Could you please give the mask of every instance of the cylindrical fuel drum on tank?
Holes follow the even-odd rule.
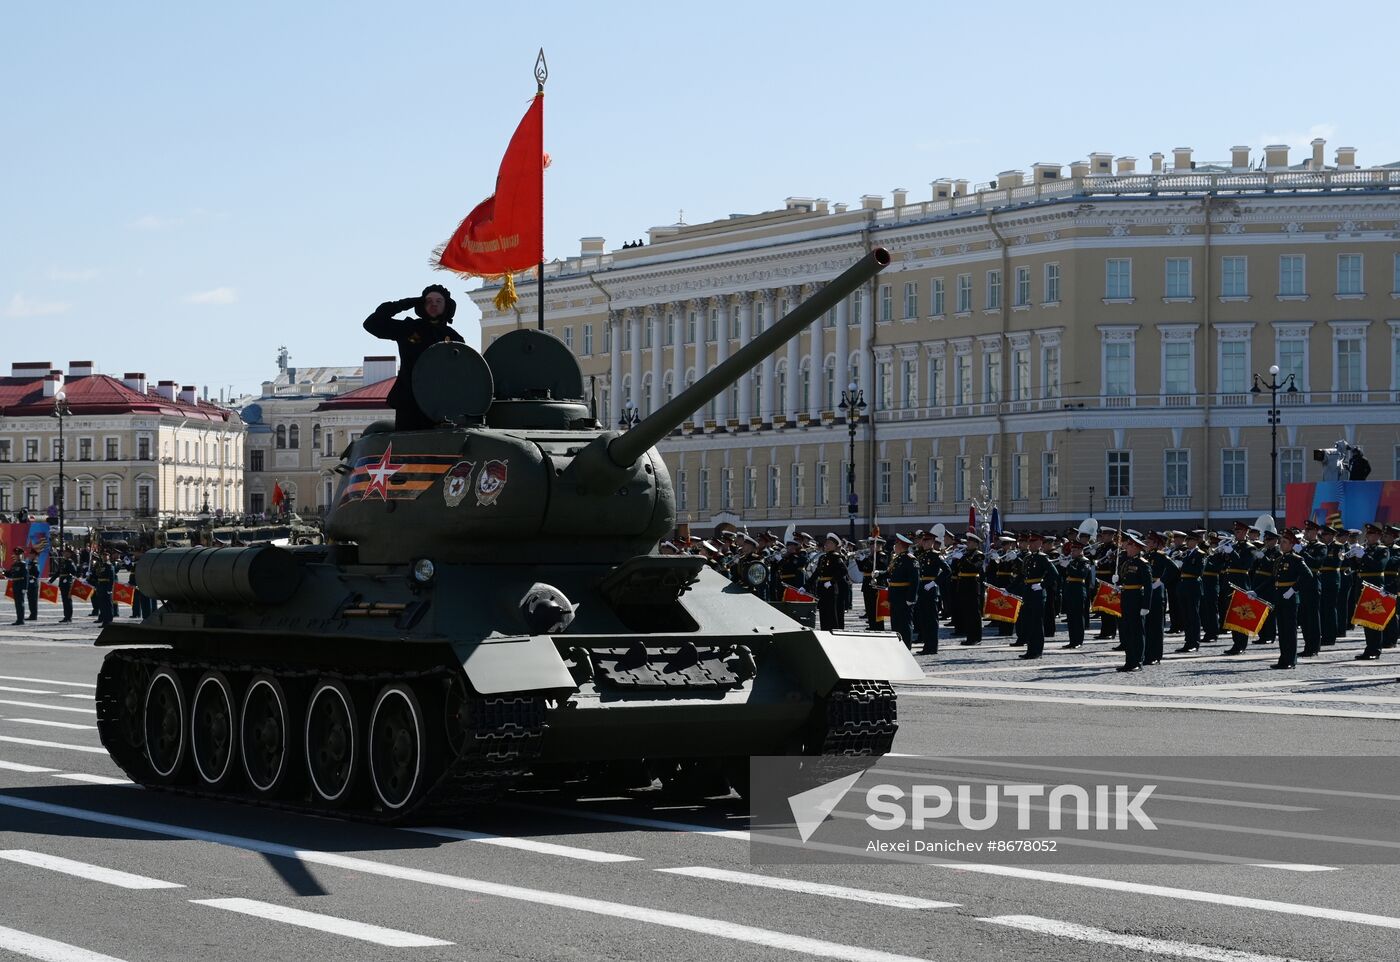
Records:
[[[135,572],[135,582],[144,594],[163,601],[224,604],[273,605],[287,601],[295,591],[301,579],[301,570],[292,554],[275,546],[249,547],[201,547],[156,549],[147,552],[138,563]]]

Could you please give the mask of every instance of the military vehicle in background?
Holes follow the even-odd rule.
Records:
[[[165,604],[140,624],[113,623],[96,640],[108,648],[96,690],[100,737],[113,759],[137,784],[384,821],[432,817],[494,796],[523,776],[559,781],[596,776],[700,795],[746,789],[751,754],[876,755],[889,751],[897,726],[892,680],[920,676],[918,667],[896,636],[845,636],[806,629],[691,556],[660,556],[656,545],[676,523],[675,496],[657,444],[715,396],[888,264],[889,254],[878,248],[625,434],[602,429],[587,403],[578,362],[558,339],[537,330],[512,330],[481,354],[462,343],[435,344],[418,362],[412,385],[418,403],[439,427],[398,433],[385,421],[370,426],[347,452],[324,546],[168,548],[147,551],[135,571],[140,590]]]

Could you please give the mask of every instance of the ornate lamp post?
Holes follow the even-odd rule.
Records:
[[[1276,363],[1269,368],[1270,379],[1265,382],[1257,372],[1253,376],[1253,383],[1249,393],[1258,394],[1262,393],[1261,388],[1271,393],[1271,403],[1268,413],[1268,420],[1271,427],[1271,492],[1269,516],[1273,517],[1277,510],[1277,488],[1278,484],[1277,451],[1277,428],[1280,422],[1280,411],[1277,404],[1277,396],[1280,390],[1286,388],[1285,394],[1298,394],[1294,373],[1290,374],[1281,383],[1278,379],[1280,367]]]
[[[640,422],[641,418],[639,410],[629,399],[623,407],[618,424],[623,430],[628,430],[635,426]]]
[[[847,492],[849,525],[848,540],[856,542],[856,517],[858,510],[858,502],[855,486],[855,445],[857,426],[866,407],[862,390],[852,381],[843,392],[838,407],[845,415],[849,438],[849,454],[847,476]]]

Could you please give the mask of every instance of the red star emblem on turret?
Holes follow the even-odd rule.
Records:
[[[382,499],[387,501],[387,484],[390,478],[405,466],[399,463],[392,463],[392,444],[389,444],[378,462],[367,467],[369,482],[362,494],[362,499],[367,499],[372,495],[377,493]]]

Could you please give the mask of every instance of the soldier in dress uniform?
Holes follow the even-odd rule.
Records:
[[[1184,635],[1182,648],[1177,649],[1177,653],[1187,653],[1199,650],[1201,635],[1202,581],[1207,556],[1201,546],[1205,530],[1194,530],[1186,534],[1185,547],[1180,560],[1179,579],[1176,589],[1178,624]]]
[[[998,540],[1000,554],[990,559],[986,579],[987,583],[1014,593],[1013,585],[1019,576],[1020,566],[1020,554],[1015,536],[1005,532]],[[1016,636],[1010,646],[1024,646],[1019,622],[1015,625],[999,620],[996,624],[996,632],[999,637]]]
[[[1344,562],[1341,572],[1341,585],[1339,589],[1338,628],[1338,636],[1344,636],[1353,625],[1352,618],[1355,611],[1361,589],[1361,574],[1366,550],[1365,535],[1360,529],[1346,529],[1343,551]]]
[[[915,628],[921,647],[920,654],[938,654],[940,587],[946,577],[947,565],[942,556],[936,548],[936,539],[933,531],[924,531],[920,533],[919,548],[916,554],[920,569],[919,588],[914,614]]]
[[[1086,599],[1092,596],[1096,588],[1095,568],[1084,558],[1084,544],[1076,538],[1067,542],[1068,556],[1061,559],[1061,594],[1066,615],[1069,641],[1063,648],[1072,649],[1083,647],[1086,619]]]
[[[891,543],[892,553],[886,572],[886,583],[889,594],[890,617],[893,630],[898,634],[911,651],[913,646],[913,607],[916,603],[920,582],[920,569],[917,561],[911,552],[913,540],[901,533],[896,533]]]
[[[30,621],[37,621],[37,613],[41,575],[39,560],[39,552],[32,547],[28,553],[26,562],[28,570],[28,578],[26,587]]]
[[[1122,617],[1119,624],[1119,634],[1126,661],[1117,670],[1122,673],[1140,671],[1142,667],[1145,621],[1149,608],[1153,575],[1150,567],[1141,555],[1146,546],[1135,532],[1124,532],[1120,540],[1123,555],[1114,579],[1120,591]]]
[[[1177,568],[1163,551],[1168,539],[1158,531],[1147,534],[1146,541],[1149,549],[1146,558],[1153,576],[1149,598],[1149,607],[1144,626],[1144,665],[1159,665],[1163,657],[1166,603],[1169,586],[1177,580]]]
[[[1382,527],[1379,523],[1371,522],[1364,526],[1366,543],[1359,561],[1358,582],[1368,582],[1382,589],[1385,583],[1385,574],[1390,561],[1391,552],[1381,541]],[[1364,627],[1365,649],[1361,654],[1355,656],[1355,660],[1372,660],[1379,659],[1384,640],[1384,632]],[[1356,610],[1353,603],[1352,611]]]
[[[1290,670],[1296,668],[1298,624],[1301,597],[1314,589],[1312,572],[1300,552],[1294,552],[1294,545],[1299,543],[1299,534],[1296,529],[1287,529],[1282,534],[1281,552],[1273,559],[1273,619],[1277,620],[1277,637],[1279,648],[1279,660],[1270,668]]]
[[[816,562],[813,581],[818,602],[819,625],[822,630],[840,630],[845,628],[842,585],[849,584],[848,561],[840,549],[842,541],[835,533],[827,533],[824,543],[824,550]]]
[[[1327,549],[1320,540],[1321,526],[1309,518],[1305,523],[1303,531],[1303,542],[1298,550],[1312,575],[1309,585],[1299,591],[1299,625],[1304,642],[1302,657],[1311,657],[1320,653],[1322,639],[1320,599],[1321,595],[1321,569],[1326,562]]]
[[[1012,590],[1022,597],[1021,615],[1017,626],[1023,630],[1021,636],[1027,650],[1018,657],[1027,661],[1041,658],[1045,641],[1043,611],[1046,601],[1046,593],[1058,583],[1056,568],[1043,553],[1043,535],[1039,532],[1030,532],[1027,543],[1027,553],[1019,559],[1017,575]]]
[[[1335,615],[1340,602],[1340,593],[1342,561],[1342,546],[1336,541],[1340,527],[1324,524],[1319,533],[1319,542],[1322,548],[1319,565],[1315,570],[1315,579],[1318,585],[1318,596],[1320,647],[1335,646],[1338,635],[1339,618]]]
[[[1236,522],[1234,528],[1234,542],[1227,552],[1229,562],[1223,573],[1224,581],[1221,587],[1221,609],[1228,607],[1232,593],[1236,589],[1247,592],[1253,591],[1249,575],[1257,562],[1256,550],[1249,540],[1249,526],[1242,522]],[[1232,632],[1232,646],[1224,655],[1239,655],[1247,650],[1248,637],[1241,632]]]
[[[62,623],[68,623],[72,621],[73,608],[71,594],[72,585],[77,574],[77,566],[72,547],[65,547],[61,558],[54,567],[53,571],[48,580],[51,584],[57,581],[63,608],[63,614]]]
[[[1044,587],[1044,601],[1042,617],[1043,636],[1045,640],[1053,639],[1056,632],[1056,624],[1061,605],[1060,590],[1060,581],[1057,577]],[[1053,536],[1045,536],[1042,549],[1044,556],[1058,572],[1059,549],[1058,539]]]
[[[1276,529],[1259,531],[1264,548],[1251,575],[1252,589],[1256,595],[1272,605],[1277,600],[1272,575],[1272,566],[1277,560],[1280,553],[1280,536]],[[1259,640],[1260,644],[1273,644],[1277,635],[1277,619],[1269,616],[1260,630]]]
[[[1200,580],[1201,587],[1199,613],[1203,642],[1213,642],[1218,639],[1221,628],[1220,595],[1223,589],[1224,573],[1229,564],[1229,557],[1223,549],[1224,542],[1219,532],[1213,534],[1207,531],[1203,534],[1202,548],[1207,554]]]
[[[962,645],[978,645],[982,639],[982,622],[985,557],[982,550],[982,538],[974,531],[969,531],[965,537],[961,556],[954,561],[953,570],[955,581],[956,605],[963,636]]]
[[[11,583],[16,612],[15,625],[22,625],[25,621],[25,609],[29,572],[29,568],[22,548],[17,547],[13,549],[13,558],[12,562],[5,572],[5,576]]]
[[[1395,547],[1396,536],[1400,534],[1400,527],[1387,523],[1382,540],[1389,550],[1389,557],[1383,574],[1383,587],[1386,593],[1393,596],[1400,592],[1400,550]],[[1383,632],[1382,648],[1395,648],[1400,637],[1400,617],[1393,617],[1387,625]]]
[[[1116,572],[1119,549],[1116,544],[1118,534],[1116,530],[1110,527],[1101,527],[1098,533],[1099,539],[1092,556],[1097,579],[1101,582],[1111,582]],[[1100,611],[1100,631],[1096,638],[1102,640],[1117,638],[1117,619],[1109,614]]]
[[[857,569],[862,575],[861,590],[866,613],[867,628],[872,631],[885,631],[885,622],[878,617],[878,592],[889,562],[889,557],[885,550],[885,539],[875,536],[869,539],[867,552],[864,557],[857,556]]]
[[[781,600],[781,591],[786,588],[803,589],[805,586],[807,561],[801,550],[800,543],[795,537],[787,541],[785,552],[775,566],[779,597],[772,600]]]

